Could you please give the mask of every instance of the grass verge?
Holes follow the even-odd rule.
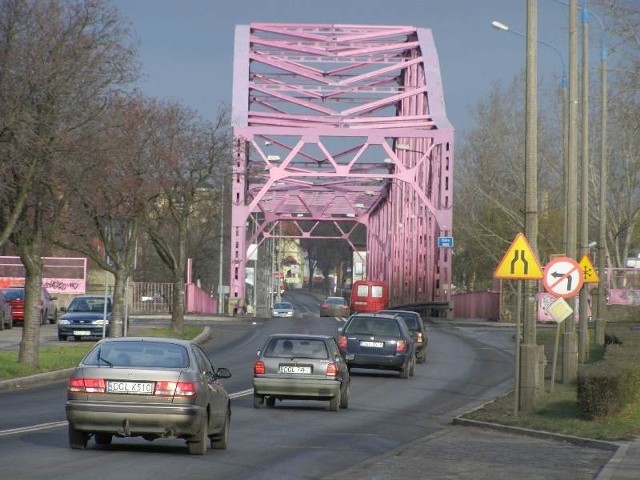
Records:
[[[555,383],[551,392],[550,384],[552,360],[554,352],[556,329],[543,327],[537,329],[537,343],[544,346],[545,354],[548,360],[546,372],[545,393],[539,397],[537,408],[532,412],[516,411],[513,391],[498,398],[478,409],[461,416],[472,420],[550,432],[560,434],[593,439],[611,441],[630,440],[640,434],[640,401],[637,401],[626,409],[622,415],[596,421],[582,420],[578,406],[576,385]],[[597,361],[601,359],[605,349],[590,342],[589,361]],[[561,359],[556,368],[556,380],[562,377]]]
[[[39,351],[39,366],[34,368],[18,363],[18,351],[0,351],[0,380],[4,380],[75,367],[96,342],[68,342],[49,346],[41,347]],[[151,328],[136,332],[136,336],[149,336],[193,339],[202,331],[202,327],[194,326],[185,326],[182,335],[178,335],[169,328]]]

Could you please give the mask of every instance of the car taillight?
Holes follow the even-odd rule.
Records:
[[[192,382],[181,382],[161,381],[156,382],[154,395],[159,396],[163,396],[192,397],[196,395],[197,391],[197,385]]]
[[[333,376],[333,377],[337,376],[338,372],[338,370],[335,363],[331,362],[327,364],[326,373],[327,376]]]
[[[401,353],[407,351],[407,344],[406,340],[398,340],[396,346],[396,353]]]
[[[424,342],[423,341],[423,334],[420,332],[418,332],[417,335],[417,341],[420,343]]]
[[[346,349],[347,347],[347,339],[346,335],[340,335],[338,339],[338,347],[341,349]]]
[[[254,365],[254,375],[263,374],[267,373],[266,372],[266,368],[264,362],[260,361],[256,361]]]
[[[92,378],[86,378],[74,377],[69,380],[68,387],[68,392],[83,393],[106,393],[106,387],[104,379]]]

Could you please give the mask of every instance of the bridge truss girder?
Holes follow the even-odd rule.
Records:
[[[293,225],[286,238],[318,238],[308,223],[332,222],[337,233],[331,238],[340,238],[350,243],[357,224],[367,227],[367,278],[388,280],[391,305],[451,301],[451,250],[438,248],[437,237],[452,235],[453,130],[446,117],[437,54],[430,30],[401,26],[378,26],[258,23],[236,27],[232,124],[234,141],[232,195],[230,303],[234,313],[244,312],[248,245],[282,237],[282,223]]]

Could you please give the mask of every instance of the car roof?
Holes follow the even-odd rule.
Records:
[[[186,346],[192,345],[194,343],[190,340],[164,337],[138,336],[136,337],[110,337],[102,339],[98,342],[100,344],[118,342],[143,342],[166,343],[171,343]]]
[[[354,314],[349,318],[360,317],[374,317],[381,318],[379,317],[386,318],[402,318],[397,314],[393,313],[373,312],[359,312]]]
[[[330,335],[310,334],[298,334],[292,333],[290,334],[286,333],[280,333],[274,334],[269,335],[268,339],[277,338],[305,339],[314,340],[318,340],[333,339],[334,337]]]
[[[417,316],[420,317],[420,315],[418,312],[405,310],[386,309],[378,312],[376,313],[391,314],[412,314]]]

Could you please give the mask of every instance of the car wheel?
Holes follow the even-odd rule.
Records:
[[[1,319],[0,317],[0,331],[4,330],[5,328],[5,322],[4,315]]]
[[[61,341],[65,341],[66,339],[66,337],[61,335],[58,335],[58,340]]]
[[[403,367],[400,371],[400,378],[404,379],[408,379],[410,376],[410,364],[408,363],[403,366]]]
[[[253,407],[256,408],[261,408],[261,407],[264,403],[264,396],[260,395],[259,395],[254,392],[253,401]]]
[[[11,315],[9,318],[9,320],[7,325],[7,329],[12,329],[13,327],[13,319]]]
[[[49,323],[52,324],[56,324],[57,322],[58,313],[57,312],[57,308],[54,312],[53,317],[49,318]]]
[[[105,446],[111,444],[113,436],[109,433],[95,433],[94,436],[94,440],[97,445]]]
[[[193,455],[203,455],[206,453],[209,440],[208,433],[208,415],[205,415],[202,421],[200,430],[197,435],[188,441],[188,445],[189,453]]]
[[[269,396],[265,398],[265,400],[266,406],[271,408],[275,406],[276,401],[276,397],[272,396]]]
[[[68,430],[68,439],[70,448],[75,449],[85,449],[87,445],[89,434],[83,431],[77,430],[69,423]]]
[[[332,411],[338,411],[340,407],[342,394],[341,396],[341,390],[338,390],[336,395],[330,399],[329,404],[329,410]]]
[[[228,444],[229,433],[230,427],[230,412],[228,409],[226,414],[225,419],[223,430],[221,436],[215,438],[211,438],[211,445],[213,449],[226,449]]]
[[[340,399],[339,407],[343,409],[347,409],[349,404],[350,385],[348,382],[343,392]]]
[[[418,358],[418,363],[425,363],[426,359],[426,349],[424,349],[421,353],[419,357]]]
[[[44,325],[48,322],[47,321],[46,311],[42,311],[44,312],[41,312],[40,320],[40,324],[43,325]]]

